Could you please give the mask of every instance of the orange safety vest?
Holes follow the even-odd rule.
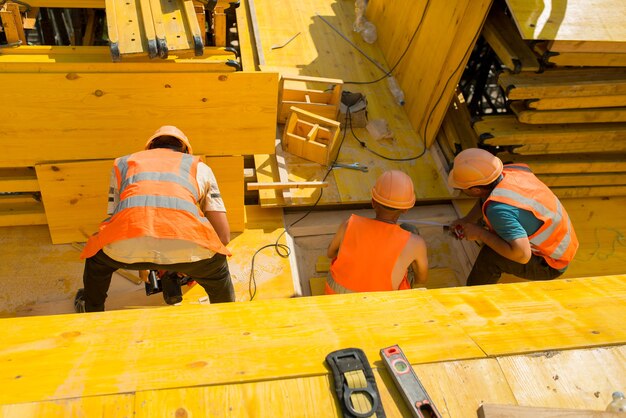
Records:
[[[398,258],[412,234],[396,225],[358,216],[353,214],[349,219],[341,245],[339,256],[332,261],[325,288],[325,294],[362,292],[385,291],[395,290],[392,286],[392,272]],[[410,289],[406,275],[399,286],[399,290]]]
[[[503,203],[532,212],[543,224],[536,232],[529,237],[532,253],[544,258],[551,267],[559,270],[567,267],[574,257],[579,246],[578,240],[568,215],[561,203],[551,190],[534,175],[526,164],[504,165],[502,179],[488,197],[482,207],[483,215],[488,227],[493,230],[485,212],[488,202],[493,201]]]
[[[197,204],[200,198],[196,175],[200,158],[166,149],[159,148],[136,153],[116,159],[114,165],[120,197],[120,201],[111,217],[100,224],[99,231],[89,239],[82,253],[81,258],[91,257],[108,244],[122,240],[141,237],[150,237],[162,239],[174,239],[190,241],[220,254],[231,255],[227,248],[223,245],[213,227],[200,210]]]

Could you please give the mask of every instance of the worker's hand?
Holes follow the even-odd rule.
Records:
[[[484,234],[485,229],[479,225],[472,223],[463,223],[459,225],[461,225],[463,229],[464,240],[465,239],[473,241],[482,240],[483,232]]]
[[[143,281],[147,283],[149,280],[149,270],[139,270],[138,272],[139,276]]]

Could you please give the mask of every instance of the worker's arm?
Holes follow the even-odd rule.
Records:
[[[465,238],[469,240],[480,240],[499,254],[506,258],[519,263],[524,264],[528,263],[532,255],[530,243],[528,237],[521,237],[508,242],[495,233],[474,224],[468,223],[463,224]]]
[[[224,212],[212,211],[208,211],[204,214],[210,222],[219,237],[221,242],[225,245],[229,244],[230,238],[230,229],[226,213]]]
[[[328,258],[333,259],[337,257],[339,252],[340,247],[346,230],[348,221],[345,221],[339,228],[332,240],[327,250],[327,254]]]
[[[420,236],[412,236],[411,238],[415,243],[414,259],[411,264],[413,268],[415,275],[415,284],[425,284],[427,281],[428,271],[428,267],[427,248],[425,240]]]

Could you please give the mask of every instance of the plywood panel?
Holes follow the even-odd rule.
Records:
[[[130,153],[142,148],[147,138],[162,124],[175,124],[187,134],[197,155],[237,155],[272,152],[274,145],[278,78],[276,73],[237,73],[228,74],[196,74],[192,77],[184,73],[74,74],[42,74],[32,73],[0,75],[4,87],[0,93],[0,102],[12,103],[0,133],[0,140],[8,144],[0,161],[0,166],[24,166],[47,161],[113,158]]]
[[[531,2],[523,0],[506,0],[514,19],[524,39],[575,41],[597,41],[626,42],[626,29],[623,23],[626,19],[626,10],[621,0],[559,0],[548,2]]]
[[[460,288],[429,291],[432,295],[446,307],[477,344],[489,355],[498,355],[574,347],[595,346],[622,342],[626,340],[626,332],[621,321],[626,311],[626,282],[623,275],[590,278],[557,280],[545,282],[522,283],[482,286],[475,288]],[[598,309],[598,298],[602,299],[602,309]]]
[[[4,322],[4,332],[13,338],[0,344],[0,383],[5,390],[0,393],[0,404],[179,387],[233,383],[328,374],[323,362],[327,352],[351,346],[361,347],[373,363],[381,347],[399,344],[412,362],[423,362],[482,357],[483,353],[451,319],[442,307],[421,289],[399,292],[341,295],[214,305],[153,308],[147,316],[145,311],[137,310],[31,318],[16,318]],[[414,315],[419,306],[419,319]]]
[[[245,225],[244,202],[244,193],[243,156],[217,157],[211,157],[205,156],[205,162],[212,170],[215,175],[226,207],[229,224],[231,232],[239,232],[244,230]]]
[[[626,345],[581,350],[569,350],[541,352],[534,354],[499,357],[498,361],[509,385],[520,405],[562,408],[604,410],[612,399],[611,393],[626,386]]]
[[[95,417],[97,416],[115,418],[127,418],[133,416],[135,408],[135,394],[118,394],[115,395],[66,399],[58,401],[0,405],[0,416],[8,418],[13,417],[28,418],[51,417],[55,416],[60,417]]]

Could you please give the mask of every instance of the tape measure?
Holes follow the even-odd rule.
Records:
[[[400,391],[410,410],[413,417],[418,418],[441,418],[440,414],[432,402],[404,354],[398,345],[380,349],[381,358],[392,377],[397,387]]]

